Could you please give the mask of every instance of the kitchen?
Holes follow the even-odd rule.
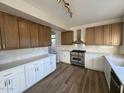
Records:
[[[89,1],[59,0],[50,1],[42,0],[36,0],[36,2],[32,0],[23,1],[17,0],[12,1],[8,0],[1,0],[0,3],[0,61],[0,93],[41,93],[39,92],[48,93],[124,93],[124,35],[123,28],[124,16],[123,11],[124,9],[122,0],[114,1],[110,0],[109,2],[103,1],[98,3],[98,0],[93,1]],[[101,5],[101,9],[98,9],[99,5]],[[95,15],[95,11],[100,11],[97,13]],[[99,12],[105,10],[103,13]],[[65,8],[63,10],[63,4]],[[48,10],[52,8],[52,11]],[[112,1],[113,3],[111,7]]]

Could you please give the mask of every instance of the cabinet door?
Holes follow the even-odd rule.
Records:
[[[103,26],[97,26],[99,27],[95,27],[95,44],[98,45],[103,45]]]
[[[65,31],[67,32],[62,32],[61,35],[61,44],[64,45],[72,45],[73,43],[73,31]]]
[[[45,27],[45,37],[46,35],[45,40],[45,46],[50,46],[51,44],[51,28],[49,27]]]
[[[105,25],[104,28],[104,45],[112,45],[112,36],[111,33],[112,35],[111,30],[111,25]]]
[[[1,33],[2,37],[3,49],[12,49],[19,48],[19,39],[18,26],[17,17],[10,15],[6,13],[2,13],[2,22]]]
[[[29,25],[29,21],[19,18],[18,20],[19,22],[19,29],[20,43],[20,47],[23,48],[29,48],[30,46],[30,36]]]
[[[0,82],[0,93],[8,93],[7,84],[7,82],[3,80],[1,81]]]
[[[66,38],[67,44],[71,45],[73,42],[73,32],[71,31],[67,31]]]
[[[45,66],[44,75],[47,76],[50,72],[50,58],[48,57],[49,58],[45,58],[44,61],[44,68]]]
[[[61,43],[62,45],[66,45],[66,32],[62,32],[61,35]]]
[[[51,57],[50,55],[51,67],[51,72],[55,70],[56,68],[56,55],[52,55]]]
[[[89,45],[93,45],[94,44],[95,34],[94,35],[95,31],[94,33],[94,28],[87,28],[86,31],[86,44]]]
[[[51,43],[51,28],[49,27],[44,26],[40,25],[39,28],[39,45],[42,46],[49,46]]]
[[[40,60],[36,67],[37,68],[36,77],[37,82],[38,81],[44,78],[44,63],[41,61]]]
[[[26,68],[26,84],[27,88],[28,88],[34,84],[35,84],[36,80],[36,72],[35,65],[33,64],[27,64],[25,68]]]
[[[112,24],[112,45],[120,45],[121,43],[121,37],[122,27],[122,23],[114,23],[116,24]]]
[[[9,85],[8,86],[9,91],[12,91],[12,89],[13,89],[13,92],[11,92],[11,93],[22,93],[25,90],[25,75],[24,75],[24,72],[20,72],[18,74],[15,74],[13,77],[9,78]],[[13,88],[11,89],[11,88]],[[10,93],[10,92],[9,93]]]
[[[44,26],[40,25],[39,26],[39,46],[44,46],[45,44],[45,38],[46,36],[45,35]]]
[[[31,41],[31,47],[38,47],[38,24],[31,22],[30,23],[30,29]]]
[[[0,12],[0,21],[1,19],[0,24],[0,51],[2,48],[2,44],[1,33],[2,27],[1,29],[2,25],[2,12]]]

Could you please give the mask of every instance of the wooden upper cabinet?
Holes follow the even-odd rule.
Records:
[[[38,47],[39,46],[38,37],[38,24],[31,22],[30,23],[30,28],[29,26],[30,33],[31,43],[31,47]]]
[[[95,31],[94,27],[90,28],[87,28],[86,31],[86,41],[85,39],[86,45],[91,45],[95,44]]]
[[[112,24],[112,29],[111,27],[112,31],[112,45],[121,45],[121,39],[122,27],[122,23],[114,23],[116,24]]]
[[[2,22],[0,21],[0,51],[2,48],[2,42],[1,39],[2,41],[1,36],[1,26]],[[2,12],[0,12],[0,20],[3,20],[2,19]]]
[[[18,20],[19,24],[19,28],[20,42],[20,47],[23,48],[29,48],[31,43],[30,42],[30,30],[29,25],[30,27],[30,22],[24,19],[19,18]]]
[[[39,35],[38,33],[39,37],[39,46],[44,46],[45,44],[45,35],[44,26],[43,25],[39,25]]]
[[[45,42],[46,40],[45,45],[46,46],[50,46],[51,44],[51,28],[46,26],[45,29],[45,37],[46,35]]]
[[[112,45],[112,34],[111,25],[104,25],[104,45]]]
[[[98,45],[103,45],[104,41],[103,43],[104,40],[102,39],[104,39],[103,34],[103,26],[98,26],[94,28],[95,32],[95,44]]]
[[[19,37],[18,28],[18,24],[17,17],[10,15],[6,13],[2,13],[1,25],[1,29],[2,43],[2,48],[5,49],[12,49],[19,48]]]
[[[61,43],[62,45],[66,45],[66,32],[61,32]]]
[[[51,28],[46,26],[40,25],[39,26],[39,45],[42,46],[49,46],[51,43]]]
[[[72,45],[73,43],[73,31],[65,31],[67,32],[62,32],[61,35],[61,44],[64,45]]]

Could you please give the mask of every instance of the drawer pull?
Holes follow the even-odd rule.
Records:
[[[9,79],[9,84],[10,86],[11,82]]]
[[[4,82],[5,87],[8,85],[6,84],[8,83]]]
[[[5,75],[3,76],[6,77],[13,74],[14,73],[10,73]]]

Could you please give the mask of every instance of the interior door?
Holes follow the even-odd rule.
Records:
[[[2,21],[1,26],[2,24],[1,29],[1,33],[2,39],[3,49],[12,49],[19,48],[19,39],[18,26],[17,17],[10,15],[6,13],[2,13]]]
[[[3,80],[1,81],[0,82],[0,93],[8,93],[7,82]]]

